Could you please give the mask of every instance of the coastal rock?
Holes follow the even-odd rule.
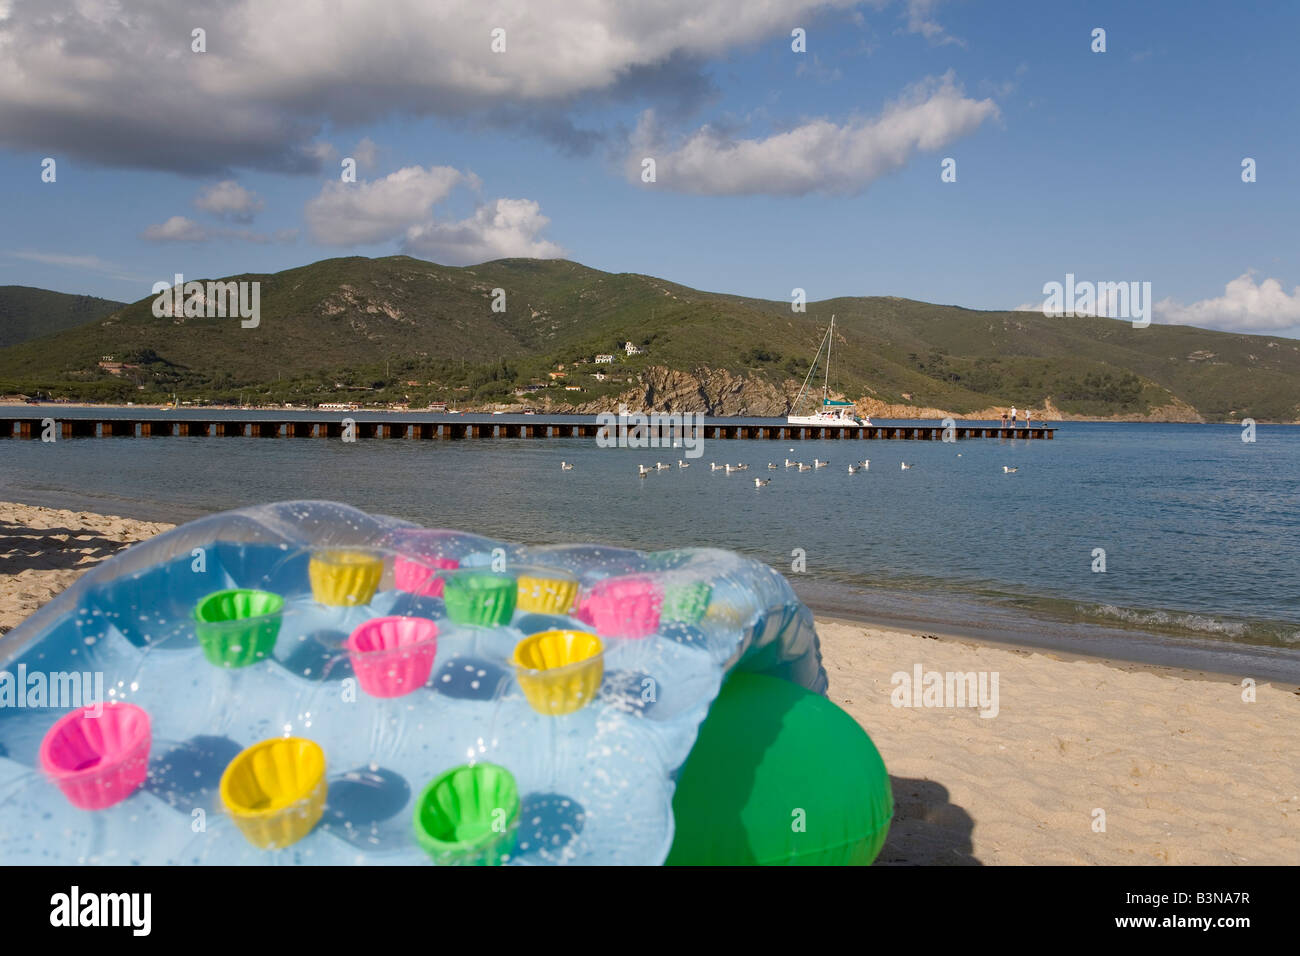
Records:
[[[690,372],[678,371],[662,366],[650,366],[641,374],[639,383],[613,399],[586,403],[574,409],[581,414],[592,414],[615,409],[623,403],[631,410],[647,412],[682,413],[692,412],[715,416],[779,417],[786,415],[799,384],[787,379],[779,387],[770,382],[721,369],[700,368]]]

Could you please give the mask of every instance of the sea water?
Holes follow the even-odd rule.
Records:
[[[679,468],[674,450],[599,448],[594,439],[504,439],[449,441],[227,438],[17,440],[0,443],[0,498],[173,521],[271,500],[322,498],[414,521],[531,543],[586,540],[644,549],[715,545],[760,558],[787,575],[805,600],[823,611],[952,629],[967,626],[994,633],[1020,628],[1031,642],[1051,633],[1148,634],[1207,642],[1227,653],[1234,647],[1300,648],[1300,426],[1258,426],[1253,443],[1234,425],[1065,423],[1054,440],[872,441],[705,440],[702,456]],[[829,466],[804,472],[783,466],[785,460],[829,460]],[[542,417],[485,416],[476,421],[536,423]],[[674,466],[641,479],[636,468],[659,461]],[[710,462],[750,465],[744,472],[710,471]],[[850,476],[847,465],[863,459],[871,466]],[[235,418],[276,417],[276,413],[235,412]]]

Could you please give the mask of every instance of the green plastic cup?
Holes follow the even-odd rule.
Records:
[[[461,571],[448,574],[443,596],[448,615],[453,622],[464,625],[494,627],[507,623],[513,615],[517,603],[518,583],[513,576],[477,571]]]
[[[258,662],[273,652],[280,629],[284,598],[272,592],[250,589],[228,589],[209,594],[198,602],[194,612],[197,638],[208,661],[213,665],[228,668],[242,667]]]
[[[512,774],[503,767],[489,762],[455,767],[439,775],[424,788],[415,804],[413,823],[417,842],[437,865],[499,866],[514,850],[521,807],[517,784]]]
[[[679,621],[688,624],[696,624],[705,614],[711,597],[712,585],[702,580],[671,585],[666,588],[663,607],[661,613],[661,621]]]

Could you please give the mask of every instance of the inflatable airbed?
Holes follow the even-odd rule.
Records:
[[[893,810],[886,768],[866,732],[829,701],[812,615],[776,570],[725,550],[692,548],[648,553],[596,545],[520,546],[459,531],[431,530],[331,502],[286,502],[213,515],[176,528],[108,559],[0,641],[0,864],[345,865],[868,864],[879,854]]]

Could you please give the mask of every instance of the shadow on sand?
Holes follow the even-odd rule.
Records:
[[[891,776],[895,812],[887,839],[876,861],[876,865],[983,865],[973,854],[972,834],[975,822],[965,809],[952,803],[947,789],[936,781]]]
[[[130,543],[108,537],[93,531],[57,527],[34,529],[0,519],[0,573],[13,574],[25,569],[48,570],[66,570],[100,561],[127,547]]]

